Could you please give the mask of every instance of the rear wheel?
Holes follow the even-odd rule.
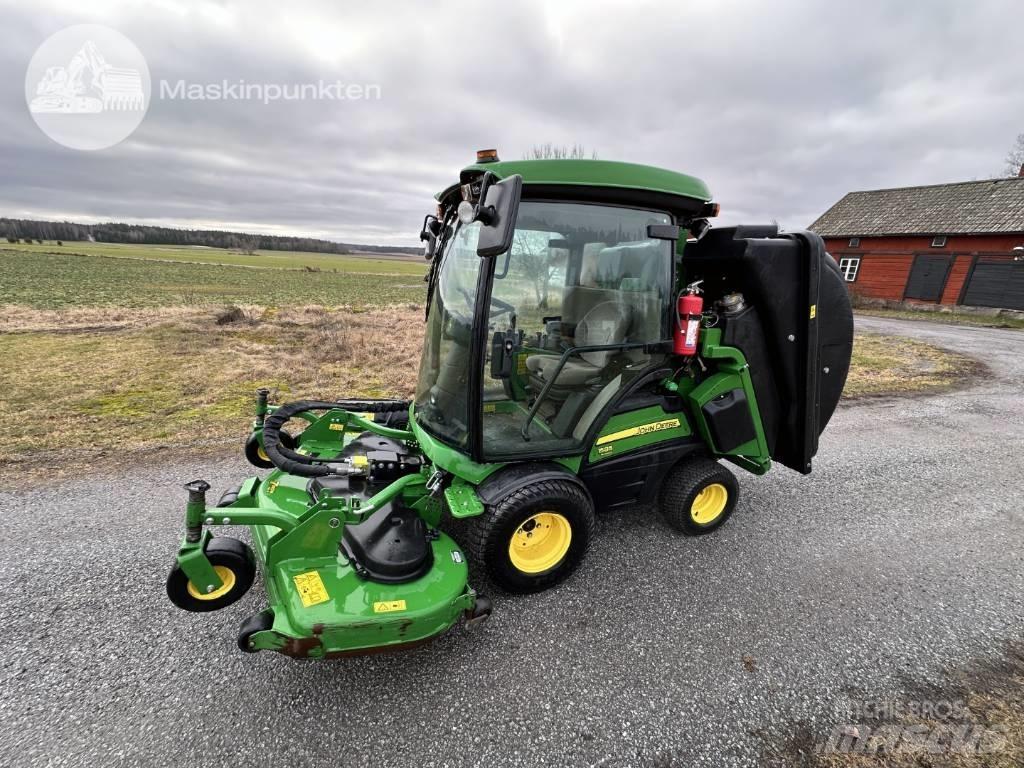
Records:
[[[727,469],[716,462],[705,458],[684,460],[676,465],[664,480],[661,492],[661,510],[668,523],[674,528],[688,534],[699,535],[711,532],[726,521],[734,509],[739,496],[738,484],[734,475]]]
[[[468,521],[467,547],[475,563],[482,565],[492,582],[510,592],[523,593],[539,591],[552,586],[564,579],[578,567],[586,552],[594,532],[595,518],[592,503],[584,491],[573,481],[544,480],[514,491],[479,517]]]

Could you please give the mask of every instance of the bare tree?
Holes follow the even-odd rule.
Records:
[[[557,268],[559,261],[558,255],[548,245],[549,233],[542,233],[543,241],[537,238],[537,233],[527,233],[516,231],[513,250],[518,268],[530,282],[534,290],[538,309],[547,309],[549,305],[549,290],[553,271]]]
[[[563,145],[556,146],[551,141],[540,145],[534,145],[531,151],[523,158],[536,160],[547,159],[598,159],[596,151],[591,151],[588,156],[584,146],[575,143],[570,147]]]
[[[256,254],[260,244],[258,239],[254,237],[246,237],[240,239],[240,246],[243,253],[247,255],[254,255]]]
[[[1006,156],[1003,175],[1013,177],[1018,176],[1024,163],[1024,133],[1020,133],[1016,138],[1013,146]]]

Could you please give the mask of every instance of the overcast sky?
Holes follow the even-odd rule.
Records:
[[[92,221],[121,220],[313,236],[353,242],[412,244],[434,192],[453,181],[477,148],[497,147],[503,159],[519,159],[536,143],[582,144],[601,158],[661,165],[696,175],[707,181],[728,223],[777,221],[789,228],[805,227],[847,191],[999,176],[1005,154],[1024,127],[1024,4],[1018,0],[934,0],[930,2],[853,2],[721,0],[714,2],[357,2],[115,2],[107,0],[0,2],[0,63],[0,215]],[[104,23],[132,39],[147,60],[155,92],[144,122],[128,139],[109,149],[90,152],[60,147],[40,131],[27,111],[24,84],[29,60],[46,37],[71,24]],[[381,98],[358,101],[191,101],[159,98],[159,83],[238,81],[311,84],[321,80],[379,85]]]

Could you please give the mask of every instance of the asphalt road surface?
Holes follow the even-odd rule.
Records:
[[[1024,635],[1024,396],[1024,333],[864,318],[859,327],[919,337],[984,359],[993,372],[967,390],[935,397],[870,401],[841,407],[823,439],[813,475],[804,477],[779,467],[763,478],[741,475],[741,508],[715,535],[691,539],[671,532],[650,509],[601,516],[597,540],[581,570],[563,587],[533,597],[496,596],[495,616],[479,630],[459,630],[413,652],[326,662],[298,661],[273,654],[242,655],[234,646],[238,623],[263,605],[261,586],[226,611],[199,616],[172,608],[162,586],[181,530],[182,481],[203,475],[221,490],[248,470],[240,459],[133,471],[128,458],[123,474],[66,481],[28,491],[0,493],[3,649],[0,653],[0,765],[184,765],[519,766],[757,765],[765,741],[783,737],[794,720],[823,736],[850,696],[881,698],[899,690],[901,678],[934,679],[946,664],[997,651],[1004,640]]]

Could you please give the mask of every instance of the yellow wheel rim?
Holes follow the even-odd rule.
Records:
[[[214,570],[222,582],[222,586],[210,592],[204,592],[197,589],[190,580],[187,585],[187,591],[194,598],[201,601],[208,601],[217,599],[229,593],[233,588],[236,582],[236,577],[233,571],[226,566],[219,565],[215,565]]]
[[[694,522],[703,525],[711,523],[721,515],[725,508],[728,501],[728,492],[725,486],[718,483],[714,483],[705,487],[694,500],[691,506],[691,517]]]
[[[257,450],[257,456],[262,460],[266,462],[270,461],[269,457],[265,450],[262,446],[259,446]]]
[[[509,543],[509,557],[514,567],[521,572],[531,574],[541,573],[549,570],[560,563],[570,548],[572,536],[572,529],[568,520],[560,514],[552,512],[541,512],[530,517],[519,526],[513,534]]]

